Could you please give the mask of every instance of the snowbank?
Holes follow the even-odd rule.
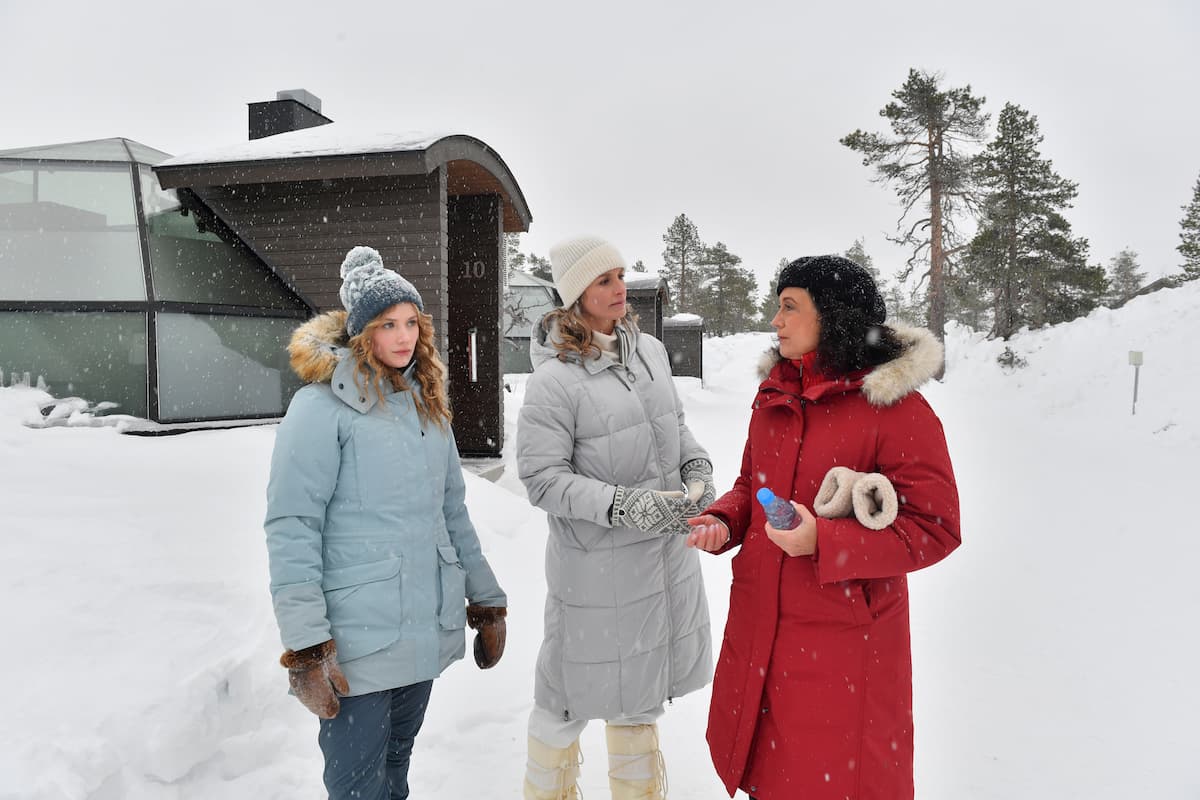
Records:
[[[1139,298],[1125,307],[1000,344],[958,327],[949,330],[947,380],[926,390],[947,429],[963,501],[964,547],[944,563],[912,577],[918,794],[924,800],[1197,797],[1200,783],[1193,768],[1200,690],[1191,675],[1200,650],[1193,628],[1200,613],[1191,572],[1200,555],[1190,488],[1200,428],[1192,396],[1200,380],[1200,361],[1192,344],[1200,333],[1200,284]],[[102,428],[28,429],[21,424],[46,397],[32,388],[0,388],[0,552],[8,572],[2,607],[10,648],[0,665],[0,684],[9,688],[0,746],[0,798],[311,798],[323,798],[314,720],[287,693],[270,606],[261,526],[272,426],[146,439]],[[512,465],[515,421],[527,376],[507,376],[505,474],[495,484],[467,475],[468,499],[486,551],[511,598],[508,651],[500,665],[486,673],[461,662],[440,679],[414,756],[412,782],[417,796],[517,797],[542,610],[544,514],[528,506]],[[706,380],[676,379],[692,427],[714,456],[718,488],[728,488],[738,469],[759,356],[771,343],[767,334],[741,334],[705,342]],[[673,798],[722,797],[704,745],[707,692],[677,700],[661,724]],[[591,797],[607,797],[601,725],[585,732],[584,791]],[[704,558],[716,639],[725,619],[730,566],[727,558]],[[1136,416],[1131,414],[1130,349],[1145,351]],[[1006,370],[996,360],[1007,345],[1028,365]]]

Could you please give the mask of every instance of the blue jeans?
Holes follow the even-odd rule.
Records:
[[[324,781],[330,800],[405,800],[409,797],[408,770],[415,737],[421,727],[432,687],[431,680],[407,686],[358,696],[341,698],[341,707],[337,716],[329,720],[320,719],[319,744],[325,759]]]

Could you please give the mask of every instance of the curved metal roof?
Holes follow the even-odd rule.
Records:
[[[491,193],[502,196],[505,232],[527,231],[532,219],[526,200],[509,168],[493,149],[477,138],[459,133],[408,131],[400,132],[376,132],[356,130],[337,122],[245,142],[191,153],[168,159],[154,167],[163,188],[200,187],[370,176],[426,174],[445,165],[450,196]]]

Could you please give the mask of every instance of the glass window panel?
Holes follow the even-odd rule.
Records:
[[[307,307],[242,242],[231,236],[224,238],[214,231],[204,230],[196,213],[181,214],[181,205],[174,190],[162,190],[150,169],[141,169],[142,192],[152,269],[154,296],[159,300],[303,310]]]
[[[32,170],[25,172],[0,172],[0,204],[32,203],[34,197],[34,187]]]
[[[129,166],[49,166],[0,161],[0,298],[10,300],[145,301],[146,295]]]
[[[291,397],[302,383],[290,369],[286,346],[299,320],[228,316],[161,313],[157,315],[157,339],[160,421],[172,421],[249,416],[282,416]]]
[[[6,383],[11,383],[13,373],[29,372],[33,384],[40,377],[46,382],[50,393],[59,398],[78,396],[94,403],[108,401],[118,403],[118,408],[113,412],[145,417],[147,413],[146,338],[146,315],[142,313],[94,313],[0,312],[0,366]]]

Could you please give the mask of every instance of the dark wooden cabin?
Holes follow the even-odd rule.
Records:
[[[638,316],[638,323],[641,330],[663,341],[663,308],[669,301],[669,291],[666,281],[657,275],[645,273],[626,272],[627,302]]]
[[[679,314],[663,320],[663,331],[662,340],[670,356],[673,375],[677,377],[694,377],[703,379],[703,338],[704,330],[702,317],[692,314]]]
[[[170,159],[153,168],[163,187],[189,193],[210,209],[297,293],[319,311],[341,308],[339,266],[347,250],[360,243],[378,249],[386,266],[399,272],[416,285],[439,334],[439,347],[448,364],[457,443],[463,455],[497,456],[503,445],[503,399],[500,322],[504,233],[527,231],[532,217],[518,183],[498,154],[482,141],[461,133],[361,132],[306,116],[309,127]],[[276,102],[296,103],[292,96]]]

